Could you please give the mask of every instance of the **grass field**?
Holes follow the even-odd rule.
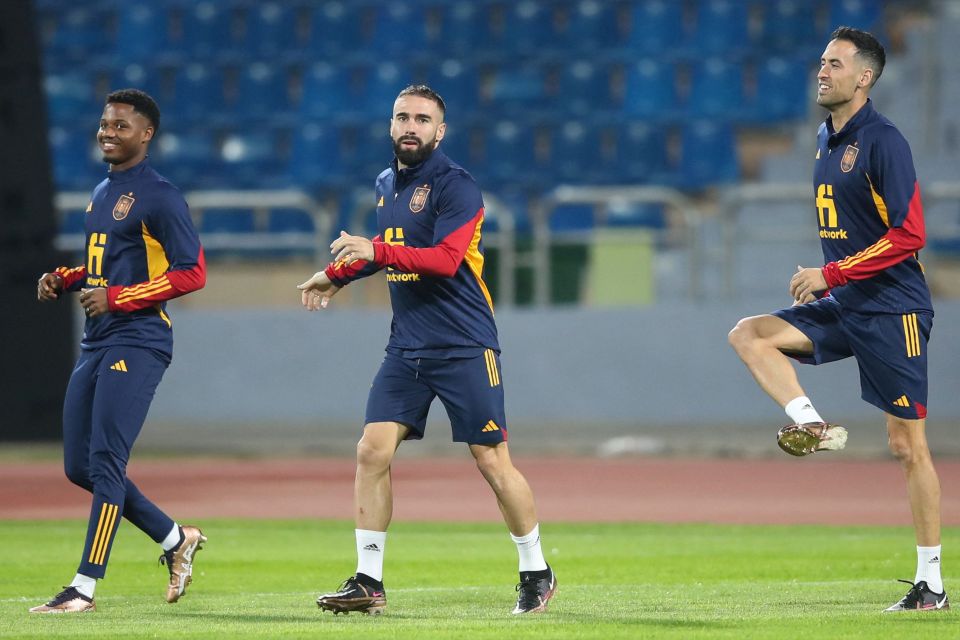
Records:
[[[519,617],[508,615],[515,599],[516,553],[502,526],[486,524],[395,523],[386,548],[388,611],[381,617],[321,613],[313,603],[319,592],[333,590],[356,566],[351,522],[215,520],[201,523],[210,540],[198,557],[194,584],[178,605],[167,605],[162,599],[167,569],[156,565],[159,548],[126,522],[120,529],[107,577],[97,588],[97,613],[68,616],[37,616],[25,611],[55,594],[73,576],[84,534],[83,521],[0,522],[4,580],[0,584],[0,638],[345,638],[419,640],[438,638],[540,639],[569,638],[954,638],[960,636],[960,615],[956,612],[881,614],[880,610],[907,592],[895,578],[912,578],[915,560],[910,529],[626,524],[546,524],[543,528],[545,551],[559,578],[559,592],[546,615]],[[960,531],[950,529],[944,535],[947,573],[953,565],[950,550],[960,548]]]

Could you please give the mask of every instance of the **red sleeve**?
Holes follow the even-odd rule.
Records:
[[[353,281],[373,274],[381,269],[375,262],[370,262],[363,260],[357,260],[349,264],[343,261],[332,262],[324,270],[328,277],[335,286],[342,287]],[[382,236],[378,235],[373,238],[372,242],[377,244]]]
[[[206,277],[204,252],[201,246],[195,266],[185,269],[171,270],[155,278],[139,284],[127,286],[116,285],[107,287],[108,306],[111,311],[130,312],[149,307],[203,288]]]
[[[64,280],[63,291],[75,291],[79,289],[86,276],[86,270],[84,266],[70,268],[63,266],[58,268],[53,272],[59,276]]]
[[[484,215],[482,207],[472,219],[448,235],[438,244],[432,247],[419,248],[390,244],[374,241],[374,260],[378,265],[391,267],[406,273],[419,273],[424,275],[448,278],[454,276],[462,262],[471,242],[478,232]]]
[[[854,255],[825,265],[821,270],[829,288],[844,285],[850,280],[860,280],[867,279],[900,262],[914,255],[925,245],[925,229],[919,185],[915,184],[913,195],[909,203],[908,211],[902,226],[890,228],[877,242]]]

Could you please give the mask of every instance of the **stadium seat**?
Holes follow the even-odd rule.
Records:
[[[691,86],[685,111],[689,118],[718,118],[726,120],[735,119],[745,106],[744,85],[741,63],[731,62],[719,57],[711,57],[700,60],[693,70]]]
[[[224,138],[220,151],[220,158],[228,175],[236,188],[271,188],[282,172],[282,167],[275,132],[263,130],[252,130],[232,133]]]
[[[688,122],[682,129],[679,173],[677,177],[678,185],[685,188],[696,190],[715,185],[733,182],[739,178],[739,170],[735,138],[732,126],[715,121],[701,120]]]
[[[614,3],[598,0],[580,0],[568,8],[566,26],[563,33],[562,42],[568,50],[582,51],[594,57],[598,51],[614,49],[621,44],[622,31],[617,23],[617,7]]]
[[[617,163],[612,167],[614,171],[619,170],[619,175],[613,177],[612,182],[648,184],[663,180],[671,171],[668,165],[667,136],[663,127],[640,120],[623,122],[617,126],[618,135],[616,153]]]
[[[627,182],[623,177],[624,169],[620,160],[618,140],[624,134],[619,127],[584,120],[572,119],[560,125],[547,128],[552,134],[549,165],[551,174],[557,181],[567,184],[613,184]]]
[[[655,55],[660,62],[678,49],[684,40],[683,3],[672,0],[643,0],[632,3],[630,10],[629,30],[626,36],[626,46],[633,54],[646,55]]]
[[[226,112],[223,72],[217,65],[197,62],[186,65],[177,69],[174,76],[174,90],[170,106],[170,110],[177,115],[178,122],[188,122],[193,120],[210,119],[216,120]]]
[[[441,95],[450,110],[455,114],[466,115],[475,109],[480,100],[480,79],[477,67],[454,58],[437,61],[426,66],[424,81]]]
[[[253,62],[240,69],[236,93],[229,107],[234,113],[246,118],[255,118],[270,117],[273,124],[277,124],[280,119],[291,110],[288,79],[286,69],[280,65],[267,62]]]
[[[147,63],[130,63],[118,68],[111,74],[110,85],[110,91],[125,88],[135,88],[143,90],[152,96],[159,104],[161,113],[165,113],[166,101],[167,96],[164,91],[163,72],[158,66]]]
[[[757,69],[756,96],[749,111],[752,119],[757,122],[776,123],[803,118],[809,111],[813,103],[812,94],[814,81],[813,62],[806,59],[795,59],[776,57],[771,57],[762,61]]]
[[[728,58],[739,57],[749,46],[749,4],[741,0],[699,0],[695,8],[694,28],[691,33],[688,48],[699,56],[718,55]]]
[[[199,232],[202,240],[205,233],[252,233],[256,228],[253,209],[211,209],[203,211],[200,217]]]
[[[556,99],[562,103],[564,108],[573,114],[582,116],[596,115],[598,111],[610,108],[611,100],[611,89],[610,78],[605,65],[592,63],[586,60],[577,60],[571,63],[563,65],[560,71],[558,87],[559,91]]]
[[[883,29],[883,6],[881,0],[834,0],[826,4],[828,8],[827,26],[828,32],[840,26],[849,26],[870,31],[876,35],[878,31]]]
[[[89,120],[94,125],[102,107],[102,97],[94,96],[93,91],[93,77],[81,71],[71,71],[62,73],[48,73],[44,79],[44,89],[46,96],[49,124],[54,125],[59,125],[71,124],[77,121]]]
[[[113,49],[113,40],[105,33],[104,24],[108,21],[109,13],[97,7],[72,4],[71,7],[41,9],[38,13],[37,23],[39,32],[48,63],[53,62],[56,68],[67,68],[67,62],[81,61],[88,62],[92,56],[111,54]]]
[[[324,118],[332,116],[340,116],[354,108],[353,102],[350,92],[349,74],[340,66],[325,62],[317,62],[308,68],[303,76],[300,112],[303,116],[310,118]]]
[[[674,66],[657,59],[641,59],[628,67],[625,74],[622,112],[629,117],[649,119],[653,121],[668,121],[677,118],[676,78]]]
[[[555,13],[552,4],[531,0],[520,0],[497,6],[502,11],[492,31],[492,44],[500,53],[526,55],[533,54],[540,55],[547,51],[558,49],[559,44]]]
[[[491,15],[486,4],[468,0],[456,0],[441,7],[441,34],[438,44],[443,50],[452,54],[458,54],[462,59],[467,55],[471,56],[490,51],[493,47]]]
[[[312,4],[308,45],[308,49],[311,55],[319,55],[329,56],[332,61],[340,60],[345,52],[356,51],[364,41],[364,35],[362,27],[362,12],[355,2],[336,0]]]
[[[269,215],[267,225],[267,231],[274,233],[313,233],[316,229],[314,221],[310,213],[301,209],[292,209],[283,208],[279,209],[272,209]]]
[[[287,2],[269,1],[254,3],[247,9],[242,44],[244,51],[261,57],[273,56],[298,49],[299,37],[297,25],[298,9]]]
[[[149,0],[129,0],[118,5],[117,36],[114,41],[116,58],[126,61],[155,61],[161,56],[170,52],[172,48],[170,34],[171,20],[165,4]]]
[[[772,0],[774,1],[761,3],[763,8],[760,44],[769,52],[799,55],[811,54],[824,44],[818,34],[815,21],[816,15],[810,2],[805,0]]]
[[[372,33],[370,37],[370,46],[373,50],[390,54],[402,54],[409,53],[412,47],[417,48],[432,49],[441,33],[435,18],[437,14],[413,2],[390,2],[388,3],[379,3],[373,8],[372,25]]]
[[[503,119],[495,123],[485,137],[485,151],[482,169],[477,172],[489,177],[490,183],[526,184],[532,186],[545,183],[549,178],[545,169],[546,159],[541,156],[540,132],[529,122]],[[489,184],[484,180],[483,185]]]
[[[346,168],[341,151],[341,142],[338,128],[315,123],[308,123],[293,132],[288,172],[298,184],[309,189],[315,187],[340,183],[346,175]]]
[[[545,107],[546,101],[546,75],[543,67],[533,62],[518,65],[514,63],[504,64],[494,71],[489,90],[489,99],[493,108],[517,115],[528,115],[528,110]]]
[[[364,116],[385,122],[392,116],[392,108],[397,95],[401,90],[414,82],[416,78],[412,70],[404,64],[392,61],[384,61],[371,66],[364,66],[359,70],[361,79],[358,97],[353,109]]]
[[[225,55],[229,55],[238,51],[237,43],[238,23],[237,13],[232,4],[210,0],[202,0],[194,4],[187,3],[181,17],[181,36],[178,47],[193,60],[204,59],[208,62],[221,61]]]
[[[151,159],[158,171],[183,191],[217,183],[222,173],[219,169],[220,161],[216,144],[214,138],[206,128],[163,130],[157,138],[155,146],[157,151]]]
[[[101,162],[95,136],[96,130],[95,121],[88,128],[53,126],[48,133],[48,140],[51,153],[51,160],[54,182],[58,190],[70,190],[91,191],[95,185],[106,177],[106,166]]]

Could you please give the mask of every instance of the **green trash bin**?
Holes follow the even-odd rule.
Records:
[[[655,301],[654,255],[655,249],[652,234],[648,229],[598,229],[594,234],[589,257],[584,300],[588,305],[599,307],[648,305]]]

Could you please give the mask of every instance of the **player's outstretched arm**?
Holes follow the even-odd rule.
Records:
[[[305,282],[297,286],[301,291],[301,297],[303,306],[310,311],[315,311],[321,308],[326,308],[330,300],[341,288],[332,283],[329,277],[324,271],[320,271]]]

